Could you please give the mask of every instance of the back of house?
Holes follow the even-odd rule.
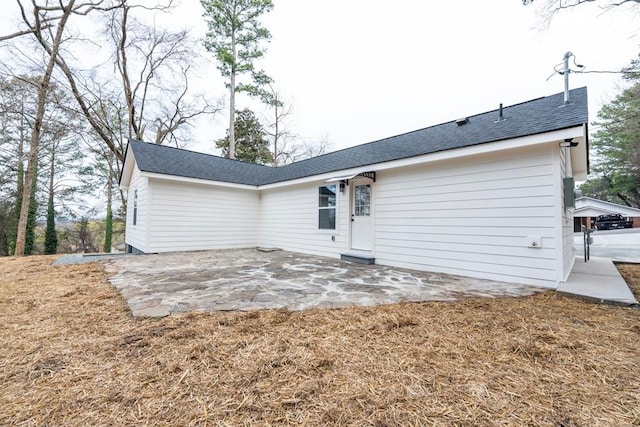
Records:
[[[255,165],[190,151],[130,140],[120,185],[128,194],[126,241],[130,251],[148,253],[261,246],[377,264],[555,288],[569,276],[573,262],[573,180],[585,180],[588,170],[587,88],[571,90],[568,104],[560,93],[319,156],[277,168]]]

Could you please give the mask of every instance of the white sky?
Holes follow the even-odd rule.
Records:
[[[637,56],[640,49],[640,18],[633,8],[623,7],[604,13],[597,5],[587,4],[556,16],[548,28],[541,28],[542,20],[535,7],[522,5],[521,0],[454,0],[442,1],[398,0],[393,2],[377,0],[274,0],[274,10],[263,19],[273,36],[262,66],[275,80],[276,88],[295,105],[290,128],[307,141],[316,141],[327,135],[333,150],[363,143],[497,108],[501,101],[505,106],[563,91],[563,80],[559,74],[547,80],[566,51],[572,51],[587,70],[619,70]],[[618,74],[571,74],[570,87],[589,86],[590,120],[594,121],[601,104],[616,96],[622,80]],[[214,152],[213,141],[224,136],[227,125],[227,114],[223,112],[214,120],[201,121],[188,148],[198,151]],[[166,20],[174,25],[191,28],[194,36],[202,36],[206,29],[199,0],[182,0],[179,9]],[[213,99],[227,96],[223,79],[219,76],[212,57],[210,70],[202,70],[207,95]],[[259,109],[255,102],[240,97],[237,107]]]
[[[273,35],[262,67],[275,79],[277,88],[295,105],[291,128],[311,142],[327,135],[334,149],[344,148],[497,108],[500,102],[508,105],[559,92],[563,90],[563,78],[558,74],[546,81],[567,50],[573,52],[578,63],[586,66],[586,70],[619,70],[640,52],[640,18],[634,9],[626,7],[604,13],[598,5],[586,4],[556,16],[548,28],[543,28],[543,20],[535,7],[522,5],[521,0],[473,0],[439,1],[397,0],[393,2],[377,0],[325,0],[321,2],[294,0],[274,0],[274,10],[263,19]],[[590,120],[594,121],[601,105],[615,96],[622,80],[615,74],[571,74],[570,87],[589,86]],[[205,30],[198,0],[182,0],[181,8],[196,33]],[[226,128],[226,115],[220,115],[213,130],[214,139],[223,136]],[[210,151],[207,135],[198,134],[198,149]],[[210,84],[224,95],[223,81],[214,73]],[[240,100],[240,108],[248,102]]]

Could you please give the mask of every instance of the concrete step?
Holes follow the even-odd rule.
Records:
[[[368,264],[370,265],[375,263],[375,259],[371,253],[350,252],[341,254],[341,260],[346,261],[363,264]]]

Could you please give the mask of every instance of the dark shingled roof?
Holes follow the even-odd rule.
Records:
[[[129,145],[132,150],[138,167],[141,171],[155,173],[223,182],[252,185],[261,185],[270,180],[274,168],[267,166],[258,165],[196,152],[134,140],[130,140]]]
[[[498,120],[500,113],[496,110],[468,117],[468,123],[459,127],[455,120],[426,128],[330,153],[277,168],[252,164],[205,154],[132,140],[129,143],[140,171],[223,182],[252,185],[263,185],[348,169],[470,146],[564,129],[588,123],[587,88],[580,88],[570,91],[570,103],[565,105],[562,93],[525,102],[503,108],[503,120]]]

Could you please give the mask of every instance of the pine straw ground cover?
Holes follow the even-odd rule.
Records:
[[[455,303],[400,304],[371,308],[317,309],[300,312],[270,311],[185,314],[160,319],[132,318],[119,294],[108,284],[100,263],[52,267],[52,257],[1,258],[0,264],[0,425],[356,425],[360,426],[425,425],[511,425],[610,426],[640,425],[640,310],[598,305],[545,293],[526,298],[478,299]],[[633,266],[636,281],[640,275]]]
[[[616,263],[617,268],[621,274],[625,279],[635,297],[637,301],[640,301],[640,265],[636,264],[626,263]]]

